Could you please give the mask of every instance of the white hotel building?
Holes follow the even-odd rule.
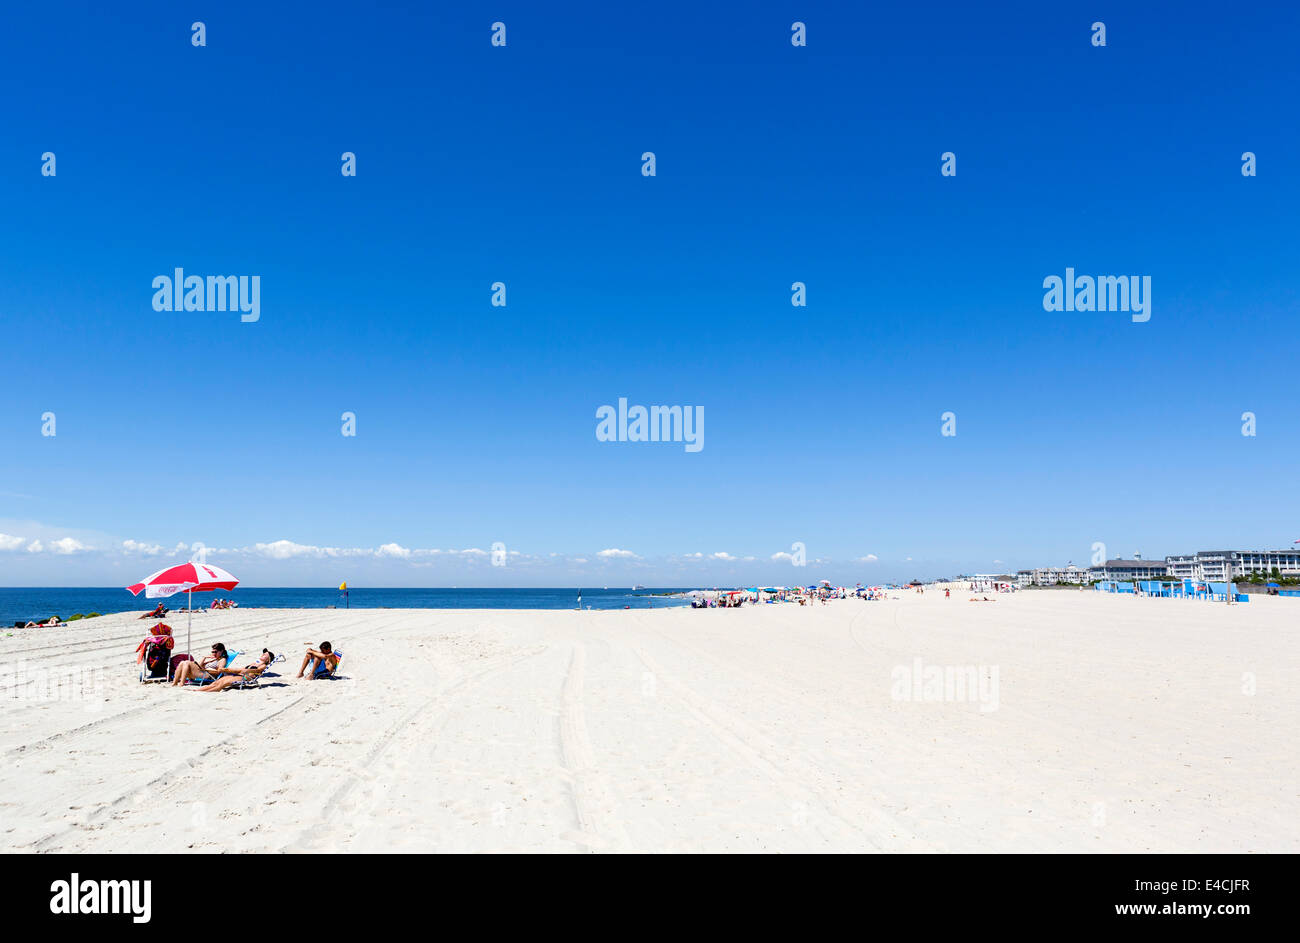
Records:
[[[1032,585],[1043,586],[1062,584],[1082,584],[1088,582],[1090,578],[1087,569],[1078,567],[1071,564],[1064,567],[1042,567],[1029,570],[1021,570],[1017,572],[1017,585],[1026,586]]]
[[[1126,582],[1157,579],[1162,576],[1201,581],[1228,582],[1255,574],[1269,576],[1275,568],[1282,577],[1300,577],[1300,548],[1293,550],[1249,551],[1201,551],[1194,554],[1169,556],[1161,560],[1144,560],[1137,553],[1132,560],[1121,559],[1107,560],[1104,564],[1084,569],[1071,565],[1064,567],[1043,567],[1017,571],[1017,582],[1020,587],[1080,583],[1101,580]]]
[[[1142,559],[1140,555],[1135,554],[1133,559],[1119,559],[1107,560],[1103,565],[1091,567],[1089,571],[1089,579],[1124,582],[1152,580],[1168,575],[1168,565],[1166,560],[1152,561]]]
[[[1179,578],[1206,581],[1226,582],[1253,574],[1270,575],[1275,567],[1281,576],[1300,577],[1300,550],[1275,550],[1271,551],[1202,551],[1194,554],[1165,557],[1171,575]]]

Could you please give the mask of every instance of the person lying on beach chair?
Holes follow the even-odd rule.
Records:
[[[259,677],[275,660],[276,656],[270,651],[265,648],[258,660],[251,665],[239,669],[226,667],[217,670],[217,677],[212,682],[202,685],[198,690],[207,692],[220,691],[236,686],[244,686]]]
[[[331,676],[335,670],[342,655],[333,651],[330,641],[323,641],[318,649],[308,648],[297,678],[302,678],[307,671],[309,679]]]
[[[216,678],[220,670],[228,666],[230,659],[224,645],[219,642],[213,645],[211,654],[199,662],[192,660],[181,662],[176,666],[173,675],[172,686],[179,686],[189,681],[206,677],[210,679]]]
[[[143,614],[138,618],[142,620],[149,618],[164,618],[168,611],[161,601],[152,612]]]

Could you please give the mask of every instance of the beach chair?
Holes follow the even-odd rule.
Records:
[[[162,682],[170,681],[171,648],[166,644],[163,637],[153,637],[144,644],[143,655],[140,661],[139,681],[143,683]]]
[[[173,631],[168,624],[159,622],[137,647],[137,661],[140,665],[139,679],[140,683],[163,682],[170,681],[172,676],[171,671],[176,662],[173,654],[174,644]]]

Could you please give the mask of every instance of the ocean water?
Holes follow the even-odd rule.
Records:
[[[354,608],[503,609],[571,609],[577,606],[578,588],[532,588],[396,589],[362,588],[349,590],[347,605]],[[65,620],[75,613],[97,612],[101,614],[151,609],[161,600],[170,610],[187,605],[185,593],[160,600],[135,597],[121,587],[109,588],[0,588],[0,627],[12,626],[16,620],[43,620],[55,615]],[[321,608],[345,606],[344,596],[336,589],[296,588],[239,588],[220,596],[238,601],[240,608]],[[602,609],[644,608],[688,605],[688,601],[651,594],[680,592],[684,589],[658,588],[633,591],[629,588],[591,589],[581,589],[583,608]],[[194,593],[195,607],[208,607],[217,593]]]

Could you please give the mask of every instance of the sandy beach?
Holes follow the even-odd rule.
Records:
[[[7,852],[673,852],[686,851],[797,852],[1300,852],[1296,807],[1300,784],[1300,648],[1295,637],[1300,601],[1259,597],[1242,606],[1069,591],[1020,592],[986,603],[904,591],[896,599],[695,611],[236,610],[195,615],[194,648],[202,653],[214,641],[256,653],[265,645],[290,657],[261,688],[213,694],[138,683],[134,649],[149,624],[121,614],[0,638],[0,846]],[[294,681],[304,647],[326,639],[345,653],[337,681]],[[926,688],[935,670],[979,684]],[[185,616],[167,618],[184,645]]]

